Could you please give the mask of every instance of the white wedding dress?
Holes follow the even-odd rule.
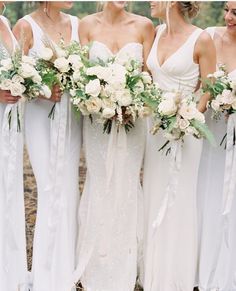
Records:
[[[145,143],[146,129],[144,120],[137,120],[134,127],[126,134],[124,128],[120,128],[119,133],[113,124],[110,135],[103,133],[103,126],[96,122],[95,116],[92,124],[89,118],[85,118],[84,123],[84,144],[87,167],[87,173],[85,187],[82,196],[79,213],[80,223],[78,259],[79,257],[79,264],[77,272],[77,279],[81,279],[83,285],[86,291],[134,291],[137,272],[138,232],[138,196],[141,195],[140,186],[140,171],[142,163]],[[102,42],[94,41],[90,50],[90,60],[96,60],[99,58],[105,61],[114,56],[121,57],[134,58],[142,62],[143,60],[143,48],[141,44],[137,43],[127,43],[115,56]]]
[[[225,161],[227,151],[225,148],[225,142],[220,146],[221,141],[227,131],[227,124],[223,113],[221,119],[217,122],[211,119],[212,111],[208,110],[206,114],[206,121],[210,129],[213,133],[217,142],[217,147],[212,147],[204,140],[199,172],[198,187],[198,202],[199,224],[199,252],[198,283],[200,291],[236,291],[236,205],[234,196],[231,210],[226,219],[223,214],[224,209],[223,202],[223,191],[225,171]],[[216,27],[206,29],[213,38],[216,32]],[[228,74],[232,80],[236,80],[236,69]]]
[[[32,291],[68,291],[66,287],[71,277],[76,265],[75,258],[76,245],[78,229],[77,211],[80,197],[79,198],[78,174],[81,139],[81,122],[76,118],[71,110],[71,105],[68,94],[63,94],[61,102],[56,104],[56,110],[54,119],[49,119],[48,115],[54,103],[47,100],[40,99],[26,104],[25,117],[25,131],[26,143],[30,159],[37,184],[38,195],[37,214],[33,248],[33,258],[31,282],[33,286]],[[29,14],[23,18],[31,25],[34,39],[33,47],[29,50],[29,55],[35,57],[40,57],[40,51],[44,46],[45,33]],[[71,40],[79,41],[78,36],[78,21],[77,17],[69,15],[71,22]]]
[[[25,224],[24,199],[23,180],[23,129],[19,132],[17,129],[17,120],[16,115],[18,106],[20,117],[22,114],[22,108],[21,104],[8,105],[0,103],[0,290],[9,291],[26,291],[27,264],[26,249]],[[17,46],[17,43],[11,31],[8,21],[5,17],[0,16],[1,20],[7,27],[12,38],[12,47],[14,50]],[[8,117],[9,110],[12,110],[12,118],[11,127],[9,130]],[[1,50],[6,50],[6,56],[9,54],[2,43],[1,46]]]
[[[160,132],[153,136],[148,133],[145,156],[144,169],[144,180],[143,185],[144,189],[145,213],[145,225],[146,231],[145,248],[144,291],[192,291],[194,286],[197,261],[197,217],[196,196],[197,178],[202,146],[202,140],[198,140],[191,136],[184,137],[184,142],[181,148],[179,142],[172,142],[172,151],[177,150],[175,164],[171,154],[166,156],[165,151],[159,152],[158,150],[166,141]],[[157,55],[159,38],[166,28],[165,24],[159,26],[155,40],[147,61],[147,64],[155,82],[159,83],[160,87],[165,91],[179,90],[191,95],[195,90],[199,77],[199,65],[193,62],[193,57],[195,44],[202,31],[201,29],[196,29],[189,37],[183,45],[179,48],[161,65],[160,65]],[[152,120],[150,119],[148,129],[152,127]]]

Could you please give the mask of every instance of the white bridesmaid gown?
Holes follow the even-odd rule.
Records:
[[[57,104],[55,118],[52,120],[47,117],[53,105],[50,101],[41,99],[28,103],[25,112],[25,131],[26,143],[30,159],[37,184],[38,196],[36,227],[34,237],[32,275],[31,279],[33,286],[32,291],[68,291],[66,286],[76,266],[75,256],[78,227],[77,211],[79,202],[78,174],[81,140],[81,122],[78,121],[71,110],[71,103],[66,92],[62,97],[61,102]],[[34,41],[33,47],[30,50],[28,54],[34,57],[40,56],[40,51],[44,46],[43,41],[45,33],[29,14],[23,18],[31,25]],[[77,17],[69,15],[71,22],[71,40],[78,40],[78,21]]]
[[[201,291],[236,291],[236,246],[236,205],[234,197],[231,210],[227,218],[227,223],[225,226],[226,218],[223,214],[223,193],[225,169],[225,160],[226,156],[225,143],[220,147],[220,143],[227,130],[227,124],[225,120],[224,114],[222,114],[221,119],[217,122],[211,119],[212,112],[210,109],[206,114],[206,120],[210,129],[215,136],[218,145],[215,149],[204,141],[199,172],[198,187],[198,202],[199,224],[199,249],[198,284]],[[206,29],[213,38],[216,32],[216,27]],[[236,81],[236,69],[229,74],[230,78]],[[225,230],[228,234],[228,237],[225,236]]]
[[[146,229],[145,250],[144,291],[192,291],[194,286],[197,262],[197,215],[196,196],[197,178],[202,146],[202,141],[196,139],[191,136],[185,136],[182,148],[178,148],[179,143],[175,141],[172,145],[173,149],[177,147],[177,168],[170,169],[172,158],[170,154],[166,156],[165,151],[159,153],[158,149],[165,143],[166,139],[162,137],[161,133],[158,133],[154,136],[148,133],[146,148],[144,166],[144,179],[143,184],[144,190],[145,212],[145,225]],[[164,23],[158,29],[154,43],[147,61],[148,67],[152,74],[154,81],[158,83],[163,90],[170,91],[174,89],[184,91],[186,94],[194,92],[198,82],[199,76],[199,65],[193,62],[193,58],[195,43],[203,30],[197,28],[189,37],[184,44],[160,66],[157,56],[158,43],[161,35],[167,27]],[[150,118],[148,129],[150,130],[153,121]]]
[[[85,154],[87,166],[87,173],[85,187],[81,199],[79,215],[80,221],[79,244],[78,253],[79,263],[77,271],[75,274],[75,279],[80,279],[86,291],[134,291],[137,271],[138,233],[139,229],[138,224],[138,199],[142,194],[140,188],[140,171],[142,163],[145,143],[146,129],[144,120],[138,120],[133,128],[126,134],[124,128],[120,128],[119,133],[113,124],[111,135],[104,134],[102,125],[96,122],[96,117],[92,124],[89,118],[85,118],[84,123],[84,140]],[[134,58],[142,62],[143,58],[143,48],[141,44],[137,43],[128,43],[118,52],[116,56],[121,57]],[[90,59],[95,60],[99,58],[105,61],[115,55],[102,43],[95,40],[90,50]]]
[[[25,225],[24,200],[23,179],[23,128],[19,133],[17,130],[16,107],[19,106],[19,111],[22,115],[22,105],[12,105],[0,104],[0,212],[1,216],[0,221],[0,290],[9,291],[13,291],[17,290],[22,291],[26,291],[27,263],[26,248]],[[11,31],[8,21],[5,17],[0,16],[1,19],[7,27],[12,38],[13,50],[18,45]],[[11,129],[9,129],[8,118],[8,113],[12,108],[12,118]],[[3,50],[5,45],[1,44]]]

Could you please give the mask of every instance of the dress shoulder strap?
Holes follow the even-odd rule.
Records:
[[[69,15],[71,22],[72,31],[71,34],[71,40],[79,41],[78,31],[79,25],[79,19],[75,16]]]
[[[36,37],[38,37],[42,38],[41,37],[44,33],[42,29],[33,18],[29,15],[25,15],[22,19],[26,20],[30,25],[33,33],[34,39],[34,40],[38,38]]]

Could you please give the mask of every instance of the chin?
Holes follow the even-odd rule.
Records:
[[[111,1],[112,5],[119,9],[124,9],[125,7],[127,2],[125,1],[112,1],[112,3]]]
[[[70,9],[73,7],[73,1],[54,1],[56,2],[51,2],[51,5],[58,8],[63,9],[69,10]]]

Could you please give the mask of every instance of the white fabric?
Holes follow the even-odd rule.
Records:
[[[220,147],[220,143],[227,131],[227,124],[223,113],[221,119],[217,122],[211,119],[212,111],[208,110],[206,114],[206,121],[210,129],[213,133],[217,142],[217,147],[212,147],[204,140],[199,172],[198,185],[198,205],[199,227],[199,260],[197,284],[201,291],[210,291],[216,289],[220,291],[236,291],[236,266],[235,262],[236,256],[235,245],[236,241],[235,222],[235,197],[233,196],[233,200],[228,199],[224,199],[223,193],[225,172],[226,151],[228,155],[230,151],[225,149],[226,139]],[[207,32],[214,38],[216,27],[207,28]],[[236,70],[235,70],[228,75],[236,81]],[[229,214],[223,215],[225,210],[229,210]],[[233,205],[230,212],[229,202]],[[228,124],[229,124],[233,116],[230,116]],[[226,186],[230,185],[230,181],[227,181]],[[231,164],[232,157],[228,156]]]
[[[197,236],[196,195],[197,177],[202,145],[202,141],[189,136],[185,137],[182,146],[178,142],[172,143],[172,155],[165,156],[165,151],[159,152],[158,150],[166,141],[159,132],[155,137],[148,133],[146,147],[144,167],[144,178],[143,185],[144,189],[145,225],[146,230],[145,237],[145,254],[144,291],[192,291],[194,286],[195,276],[197,261]],[[194,91],[197,85],[199,76],[199,65],[194,63],[193,56],[195,44],[202,30],[197,28],[189,37],[185,43],[160,66],[157,56],[158,44],[160,36],[164,31],[167,25],[161,25],[158,29],[155,40],[147,61],[148,67],[152,74],[154,81],[158,83],[162,89],[167,91],[177,89],[190,94]],[[148,130],[150,130],[152,123],[151,118],[148,123]],[[176,160],[172,160],[174,152]]]
[[[33,283],[33,291],[67,291],[65,286],[74,271],[75,265],[75,253],[78,228],[77,221],[77,210],[79,202],[78,179],[78,173],[81,139],[81,123],[73,114],[68,94],[65,92],[60,103],[56,104],[55,118],[51,120],[48,115],[54,103],[42,99],[31,102],[26,105],[25,120],[25,131],[27,148],[34,173],[36,178],[38,193],[37,218],[34,238],[33,257],[33,275],[31,279]],[[36,57],[40,55],[40,51],[43,47],[44,32],[29,14],[28,15],[23,18],[30,23],[32,29],[34,40],[34,44],[29,53],[29,55]],[[76,17],[70,16],[72,29],[71,39],[78,41],[78,21]]]
[[[114,124],[110,135],[104,134],[102,125],[96,123],[96,118],[95,116],[92,124],[88,117],[84,121],[84,137],[85,153],[87,165],[87,173],[85,187],[82,196],[79,214],[80,221],[79,244],[78,252],[79,264],[77,270],[74,275],[74,281],[81,279],[82,283],[86,290],[95,291],[133,291],[135,284],[137,272],[138,225],[138,196],[141,197],[140,184],[140,171],[142,163],[144,149],[146,129],[144,120],[139,120],[135,123],[135,127],[126,134],[124,128],[121,128],[118,133]],[[136,59],[142,61],[143,48],[141,44],[135,43],[127,43],[117,54],[117,56],[131,57]],[[105,60],[113,56],[112,52],[102,43],[94,41],[90,51],[90,59],[95,60],[99,58]]]
[[[0,211],[1,215],[0,224],[0,290],[9,291],[14,291],[16,290],[25,291],[26,286],[27,264],[26,250],[25,227],[24,199],[23,184],[23,132],[17,131],[17,109],[21,117],[22,112],[22,108],[20,104],[10,105],[0,104]],[[1,19],[8,29],[12,39],[13,51],[16,47],[17,43],[11,31],[8,20],[4,17],[0,16]],[[11,127],[9,130],[8,115],[11,110],[11,113],[12,118]],[[4,45],[1,43],[2,49],[4,49]]]

